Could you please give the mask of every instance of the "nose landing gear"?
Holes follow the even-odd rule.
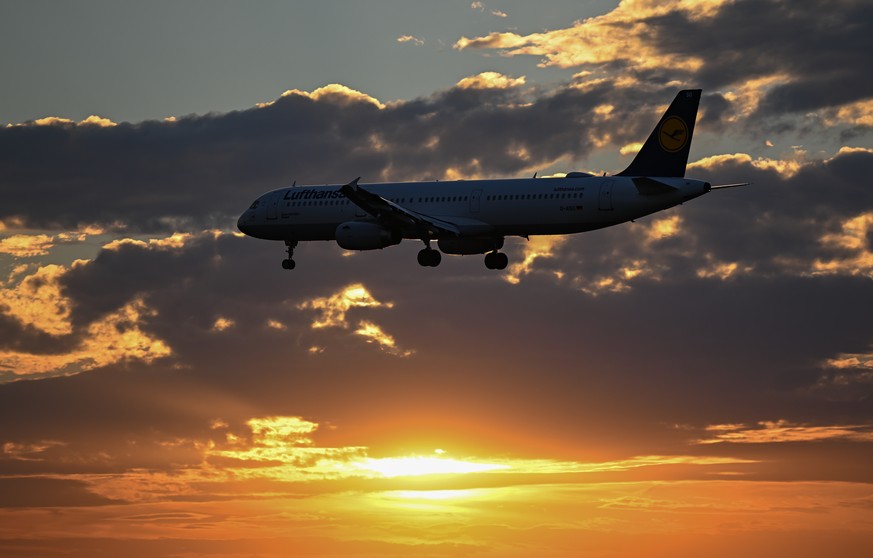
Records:
[[[282,261],[282,268],[288,270],[292,270],[296,267],[296,263],[293,259],[294,250],[298,243],[297,241],[286,240],[285,243],[287,248],[288,258]]]

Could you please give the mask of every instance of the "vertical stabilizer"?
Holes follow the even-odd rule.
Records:
[[[650,135],[643,146],[629,166],[616,176],[679,177],[684,177],[701,93],[701,89],[692,89],[679,92]]]

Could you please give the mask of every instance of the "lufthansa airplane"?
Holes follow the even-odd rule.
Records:
[[[570,234],[608,227],[664,210],[705,194],[711,190],[746,185],[732,184],[713,186],[705,181],[684,178],[701,93],[700,89],[680,91],[628,168],[614,176],[598,176],[574,171],[561,178],[508,179],[359,184],[360,177],[345,185],[288,187],[267,192],[254,201],[238,220],[238,230],[252,237],[286,242],[288,257],[281,262],[284,269],[294,269],[293,252],[299,241],[333,241],[346,250],[375,250],[398,244],[404,239],[418,239],[426,245],[418,254],[418,264],[434,268],[442,261],[440,252],[457,255],[483,254],[487,269],[506,269],[508,256],[500,251],[507,236]],[[435,240],[439,251],[430,245]]]

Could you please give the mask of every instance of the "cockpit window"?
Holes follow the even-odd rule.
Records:
[[[257,208],[260,200],[255,200],[249,208],[253,210]]]

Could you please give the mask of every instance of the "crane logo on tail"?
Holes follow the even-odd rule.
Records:
[[[670,116],[664,120],[660,127],[658,134],[659,142],[662,149],[671,153],[679,151],[686,146],[688,139],[688,127],[684,120],[677,116]]]

